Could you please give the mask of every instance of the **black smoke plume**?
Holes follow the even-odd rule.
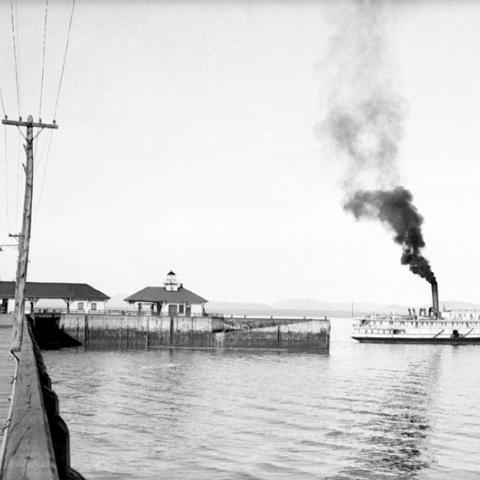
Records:
[[[419,275],[431,283],[435,283],[436,279],[427,259],[421,254],[421,250],[425,245],[421,229],[423,218],[412,203],[413,198],[411,192],[399,186],[391,190],[383,190],[357,191],[344,203],[344,209],[353,213],[356,219],[367,218],[378,219],[394,232],[394,241],[402,246],[402,252],[401,263],[408,266],[413,273]]]
[[[356,219],[377,219],[394,232],[394,239],[402,248],[401,264],[408,265],[413,273],[421,276],[431,283],[436,283],[435,276],[427,260],[421,252],[425,245],[422,233],[423,218],[413,204],[412,194],[402,185],[398,166],[399,146],[403,133],[405,102],[395,90],[391,76],[393,70],[386,60],[385,2],[381,0],[360,0],[350,4],[350,11],[342,4],[343,13],[339,18],[337,33],[333,37],[323,70],[325,79],[328,73],[334,76],[329,80],[326,95],[327,116],[317,130],[320,135],[327,134],[345,161],[346,168],[342,183],[345,193],[344,209],[353,213]]]

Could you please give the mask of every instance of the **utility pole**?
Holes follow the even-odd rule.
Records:
[[[34,141],[33,128],[40,128],[42,130],[46,128],[58,129],[57,123],[47,124],[33,121],[33,117],[29,115],[26,122],[20,117],[18,121],[10,120],[6,117],[2,120],[2,124],[7,125],[13,125],[19,127],[26,127],[26,135],[25,140],[26,164],[24,167],[26,178],[24,202],[22,226],[22,230],[18,238],[18,246],[19,250],[16,277],[15,292],[15,309],[13,323],[13,334],[11,347],[11,351],[17,352],[20,351],[23,338],[24,319],[25,309],[25,291],[27,274],[31,228],[33,190],[33,139]]]

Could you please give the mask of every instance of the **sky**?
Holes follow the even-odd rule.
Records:
[[[36,281],[86,282],[108,294],[130,294],[148,285],[161,285],[172,268],[186,287],[210,300],[262,302],[303,298],[320,300],[416,304],[430,301],[430,285],[400,264],[401,250],[381,223],[356,220],[342,208],[344,159],[317,131],[325,117],[332,80],[328,70],[337,60],[335,43],[346,19],[355,18],[359,2],[230,1],[220,2],[99,2],[76,0],[69,46],[56,117],[59,130],[41,132],[35,151],[35,191],[29,279]],[[385,73],[403,100],[405,113],[397,167],[424,220],[425,254],[437,276],[441,300],[480,301],[478,274],[480,255],[476,208],[480,203],[480,61],[480,4],[473,2],[379,2],[385,52]],[[21,116],[39,116],[45,1],[15,0],[14,6]],[[18,165],[24,156],[16,128],[0,126],[0,243],[12,243],[7,235],[20,229],[23,175]],[[53,119],[71,8],[69,1],[49,0],[48,5],[45,69],[41,116],[45,122]],[[0,86],[9,119],[18,116],[10,2],[0,3]],[[0,254],[0,279],[9,281],[15,277],[16,248],[5,247]]]

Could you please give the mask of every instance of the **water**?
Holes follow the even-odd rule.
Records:
[[[350,320],[334,318],[333,323],[330,355],[237,351],[222,352],[185,350],[121,351],[68,351],[45,352],[44,356],[60,400],[61,414],[70,427],[72,465],[88,479],[265,479],[480,479],[480,424],[478,420],[480,377],[478,370],[480,346],[358,344],[349,338]]]

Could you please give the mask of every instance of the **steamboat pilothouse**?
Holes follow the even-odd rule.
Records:
[[[408,315],[397,315],[393,314],[387,315],[372,314],[356,319],[354,325],[352,338],[360,342],[377,343],[442,343],[453,344],[480,343],[480,310],[439,310],[438,289],[437,283],[432,283],[432,306],[428,308],[420,308],[417,315],[416,309],[408,309]]]

